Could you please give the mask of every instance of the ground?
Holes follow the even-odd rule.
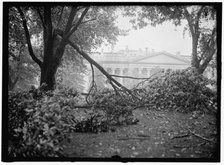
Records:
[[[71,144],[66,146],[66,152],[69,157],[88,157],[107,158],[116,155],[125,158],[209,158],[213,158],[216,150],[217,130],[216,120],[215,116],[197,113],[187,113],[169,112],[148,110],[144,108],[135,110],[134,113],[135,117],[139,119],[139,122],[135,125],[121,126],[117,126],[115,131],[110,131],[110,132],[94,134],[95,133],[74,133],[73,135]]]

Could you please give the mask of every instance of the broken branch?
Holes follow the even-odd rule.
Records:
[[[209,142],[213,142],[213,139],[209,139],[204,137],[200,135],[195,133],[189,129],[188,129],[191,134],[195,135],[195,136],[200,138]]]

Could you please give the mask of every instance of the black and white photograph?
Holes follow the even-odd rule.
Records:
[[[2,65],[2,158],[2,162],[31,161],[80,161],[145,162],[220,162],[221,102],[221,56],[222,2],[178,2],[172,3],[138,2],[17,2],[3,2]]]

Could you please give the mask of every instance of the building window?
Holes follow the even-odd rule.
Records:
[[[150,71],[150,75],[155,75],[153,74],[160,75],[161,73],[161,72],[163,69],[159,67],[154,67],[156,68],[152,68]]]
[[[111,68],[107,68],[106,70],[110,75],[112,73],[112,69]]]
[[[124,68],[123,71],[123,75],[127,76],[128,74],[128,68]]]
[[[139,73],[139,69],[138,68],[134,68],[133,72],[133,76],[136,77],[138,77]]]
[[[145,76],[147,75],[147,68],[143,68],[142,71],[142,75]]]
[[[120,69],[118,68],[115,69],[115,74],[118,75],[120,75]]]

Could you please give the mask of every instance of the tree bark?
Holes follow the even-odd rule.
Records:
[[[48,36],[48,40],[46,44],[47,46],[45,47],[43,65],[41,69],[41,79],[40,84],[41,86],[44,82],[46,85],[47,86],[42,88],[45,90],[54,90],[56,83],[56,73],[59,66],[64,52],[65,46],[59,48],[60,40],[54,33],[53,36]]]
[[[192,34],[192,55],[191,66],[197,68],[198,70],[200,62],[200,61],[197,56],[197,52],[198,40],[199,36],[196,34]]]
[[[42,88],[47,91],[48,90],[54,90],[56,82],[56,77],[55,77],[60,61],[56,60],[53,60],[53,59],[47,62],[44,62],[45,67],[42,67],[41,70],[41,78],[40,85],[43,85],[45,82],[46,86]]]

